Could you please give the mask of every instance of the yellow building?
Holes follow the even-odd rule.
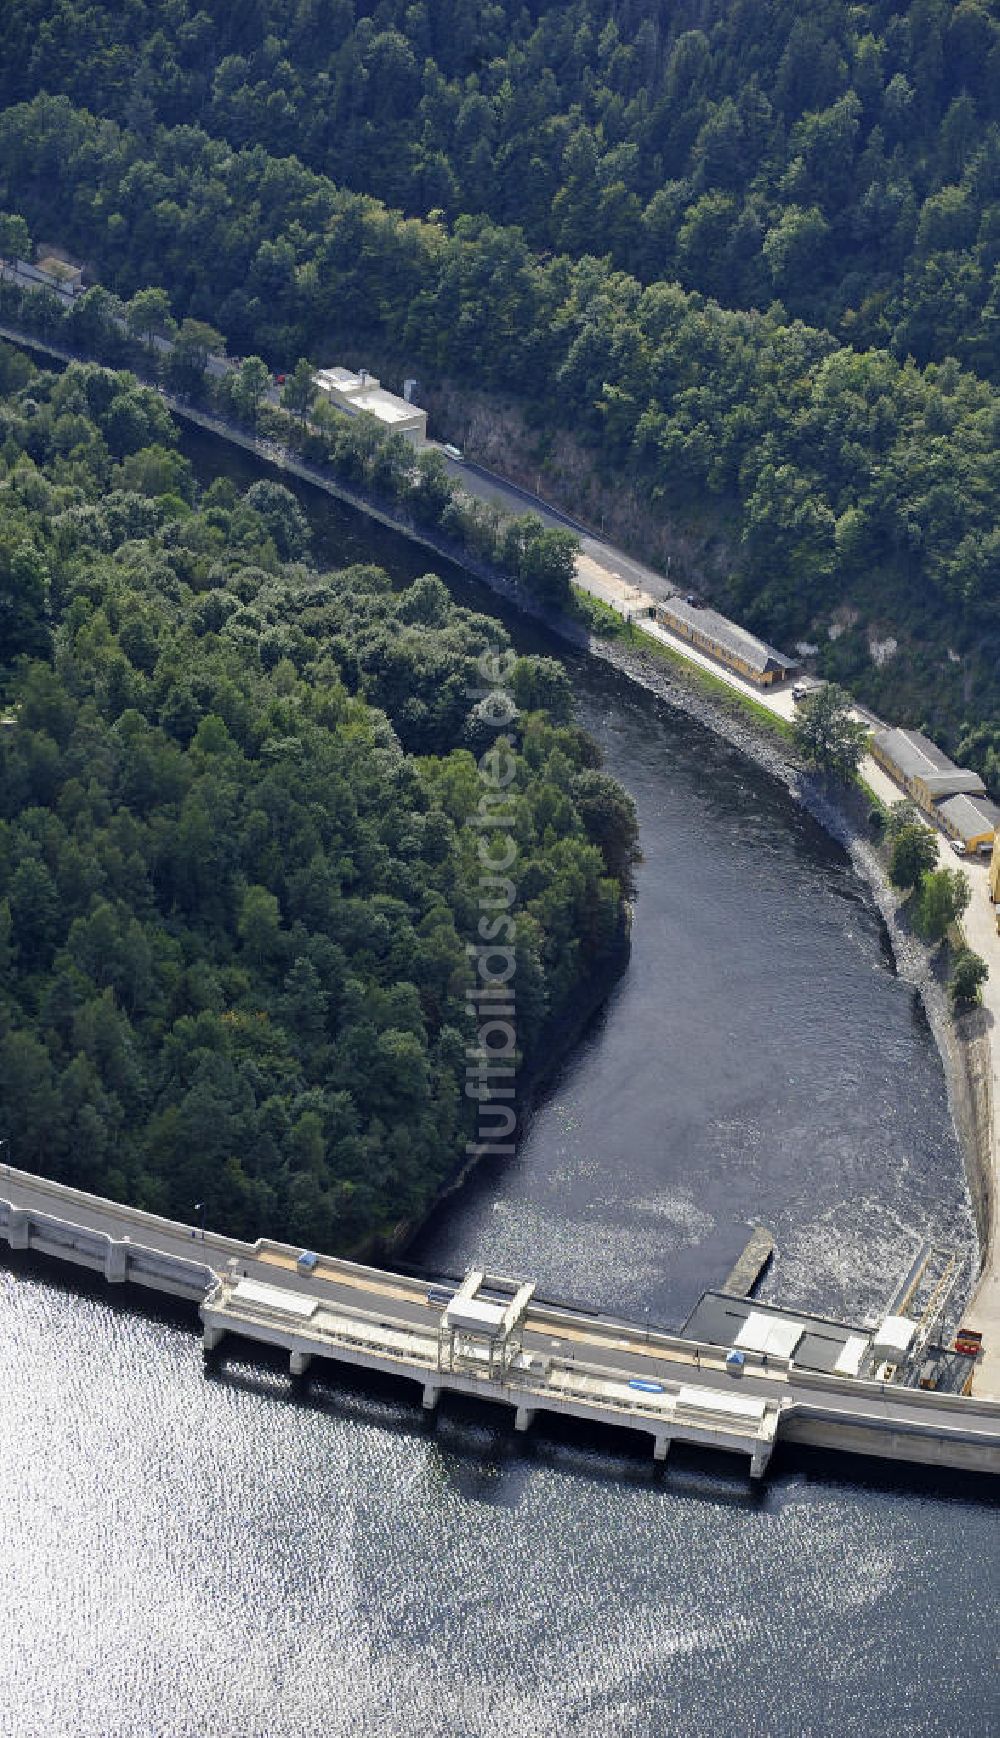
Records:
[[[884,729],[874,733],[870,741],[870,751],[873,757],[962,851],[969,854],[990,849],[1000,827],[1000,809],[987,796],[982,779],[973,771],[959,767],[935,744],[919,732],[900,729]],[[994,870],[991,866],[991,886]]]
[[[657,618],[665,628],[759,687],[769,687],[786,679],[798,666],[797,661],[788,657],[714,610],[677,598],[669,598],[657,607]]]
[[[939,818],[936,807],[946,799],[961,795],[986,798],[985,786],[979,775],[968,769],[959,768],[938,746],[920,732],[902,729],[885,729],[873,733],[870,748],[873,757],[931,818]]]
[[[1000,809],[988,798],[961,794],[944,799],[935,806],[935,813],[944,831],[969,854],[992,849],[1000,822]]]

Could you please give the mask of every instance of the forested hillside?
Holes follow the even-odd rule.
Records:
[[[527,1071],[619,949],[636,835],[631,802],[598,768],[595,745],[573,725],[566,675],[548,659],[514,659],[509,685],[521,711],[500,737],[482,713],[482,653],[508,646],[500,624],[452,605],[441,582],[426,576],[397,596],[376,568],[321,574],[307,563],[308,526],[290,493],[263,481],[240,497],[223,481],[200,495],[159,396],[127,375],[74,364],[63,375],[39,374],[17,353],[0,348],[0,948],[0,1060],[6,1157],[23,1166],[189,1219],[200,1201],[212,1225],[253,1236],[264,1231],[344,1250],[421,1211],[477,1133],[476,1102],[465,1093],[468,1048],[479,1041],[465,993],[476,980],[468,949],[480,937],[482,789],[476,756],[506,738],[514,770],[504,798],[517,846],[511,925],[490,931],[516,947],[516,1032]]]
[[[1000,314],[1000,21],[990,0],[915,0],[908,5],[744,0],[501,0],[475,7],[458,0],[299,0],[135,0],[129,5],[21,0],[0,27],[0,101],[6,106],[44,91],[61,92],[151,142],[156,124],[195,124],[233,145],[289,156],[415,216],[479,214],[521,229],[531,249],[604,255],[645,282],[671,278],[731,305],[763,307],[778,297],[790,313],[863,344],[884,343],[922,363],[952,355],[994,377],[1000,365],[995,326]]]
[[[997,610],[1000,603],[1000,398],[992,386],[951,359],[922,369],[883,350],[860,351],[771,307],[766,313],[730,309],[671,283],[641,284],[605,259],[534,255],[520,231],[465,217],[452,227],[409,219],[257,146],[239,152],[187,125],[143,139],[55,99],[41,98],[0,115],[0,198],[92,261],[104,281],[126,295],[155,280],[170,290],[176,315],[195,315],[221,326],[236,353],[259,348],[279,367],[301,354],[326,359],[344,349],[398,356],[403,368],[520,394],[541,427],[569,426],[610,478],[630,478],[656,510],[723,526],[734,557],[717,595],[748,622],[781,642],[816,641],[822,673],[849,683],[887,716],[924,725],[995,775],[1000,737]]]
[[[517,404],[538,466],[561,432],[611,494],[629,490],[694,548],[716,552],[711,572],[675,570],[774,640],[817,645],[817,666],[894,719],[921,725],[976,763],[1000,790],[1000,490],[1000,20],[996,0],[914,0],[910,6],[825,4],[562,0],[480,6],[278,0],[135,0],[127,7],[26,0],[0,22],[0,206],[27,217],[34,237],[68,245],[116,293],[164,285],[177,315],[212,321],[236,353],[261,352],[275,369],[349,353],[386,369]]]

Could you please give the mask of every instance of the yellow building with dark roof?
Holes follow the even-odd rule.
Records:
[[[673,597],[657,605],[656,616],[662,625],[692,645],[759,687],[768,687],[782,681],[799,668],[797,660],[790,658],[713,609]]]

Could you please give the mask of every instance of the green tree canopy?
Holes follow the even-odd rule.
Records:
[[[799,704],[794,730],[795,744],[809,765],[843,783],[853,781],[867,744],[868,728],[853,716],[851,696],[835,684],[826,684],[805,697]]]
[[[941,941],[951,927],[964,913],[971,897],[971,886],[968,876],[963,870],[942,868],[925,872],[920,885],[917,912],[919,925],[923,934],[933,941]]]
[[[912,889],[919,886],[925,874],[934,868],[938,855],[936,837],[926,825],[915,820],[902,825],[894,834],[890,864],[890,878],[894,885],[902,889]]]
[[[129,332],[152,349],[157,338],[166,339],[173,334],[175,327],[168,293],[163,288],[150,288],[139,289],[126,306],[125,317]]]
[[[953,1007],[957,1011],[963,1011],[975,1006],[981,1001],[982,986],[989,977],[989,966],[978,954],[967,948],[961,948],[955,954],[948,988]]]

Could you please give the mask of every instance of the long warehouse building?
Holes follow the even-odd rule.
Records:
[[[663,626],[738,674],[762,688],[772,686],[786,679],[799,668],[797,660],[788,657],[712,608],[672,597],[657,605],[657,618]]]
[[[924,812],[967,852],[989,849],[1000,825],[1000,808],[990,800],[980,776],[970,769],[958,767],[938,746],[920,732],[902,729],[884,729],[874,733],[871,739],[871,755],[913,799]]]

